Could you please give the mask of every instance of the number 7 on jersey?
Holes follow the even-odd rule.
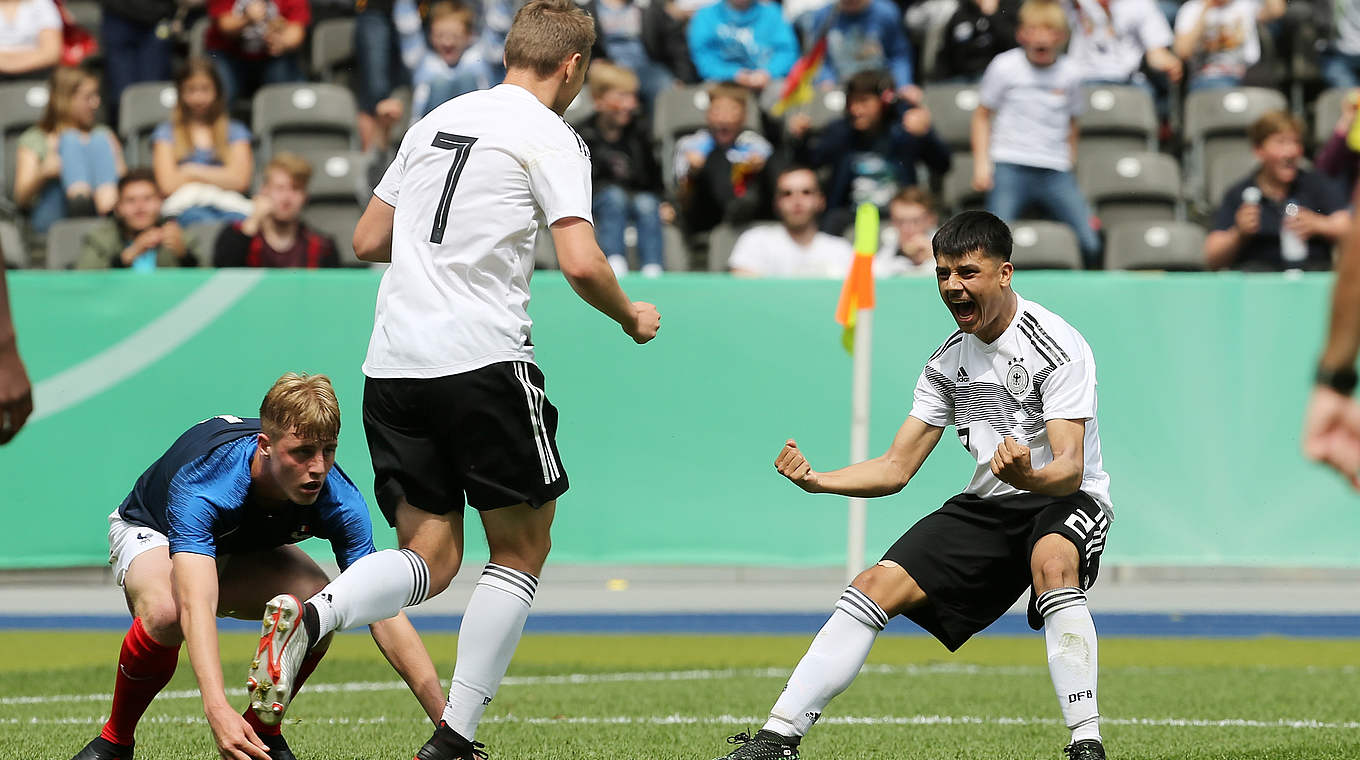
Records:
[[[478,138],[464,136],[438,131],[432,143],[432,147],[454,151],[453,162],[448,172],[438,207],[437,207],[430,240],[433,243],[442,243],[447,224],[453,194],[472,147]]]

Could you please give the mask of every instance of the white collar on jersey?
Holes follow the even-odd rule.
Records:
[[[1028,303],[1019,293],[1013,290],[1016,300],[1016,310],[1010,323],[1000,336],[991,343],[985,343],[974,335],[968,335],[976,344],[981,351],[988,354],[995,353],[1008,338],[1013,335]]]

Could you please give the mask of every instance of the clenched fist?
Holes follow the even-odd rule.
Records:
[[[1030,490],[1030,479],[1033,474],[1029,448],[1020,444],[1010,436],[1006,436],[998,447],[991,461],[991,471],[1002,481],[1022,490]]]
[[[774,463],[778,472],[809,493],[818,493],[818,474],[812,470],[805,457],[793,439],[789,439],[781,450]]]
[[[661,318],[658,309],[652,304],[640,301],[633,303],[633,323],[624,330],[637,344],[645,344],[654,338],[659,330]]]

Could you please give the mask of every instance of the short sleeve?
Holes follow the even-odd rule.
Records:
[[[1065,61],[1068,67],[1069,79],[1067,90],[1068,94],[1068,102],[1067,106],[1069,115],[1074,118],[1078,117],[1085,113],[1087,106],[1086,95],[1082,85],[1082,78],[1076,62],[1070,58]]]
[[[218,447],[208,455],[187,464],[174,475],[168,487],[166,515],[170,553],[186,552],[216,557],[216,537],[225,514],[243,505],[250,486],[249,459],[243,459],[236,445]]]
[[[34,9],[33,27],[40,31],[50,29],[63,29],[63,23],[60,13],[55,3],[50,0],[40,0],[34,3]]]
[[[530,158],[526,163],[529,179],[530,190],[542,211],[548,226],[564,218],[579,217],[593,224],[592,201],[591,163],[582,145],[559,148]]]
[[[953,388],[949,380],[932,366],[926,365],[918,379],[914,393],[913,403],[910,415],[930,425],[937,427],[945,427],[953,423]]]
[[[411,129],[403,139],[394,158],[384,172],[380,181],[373,191],[374,195],[382,201],[395,208],[398,202],[400,189],[404,176],[404,171],[411,143],[411,136],[416,131]]]
[[[1168,23],[1165,16],[1157,5],[1149,0],[1143,4],[1142,19],[1138,29],[1139,39],[1145,49],[1168,48],[1172,46],[1174,39],[1171,27]]]
[[[744,232],[738,239],[734,246],[728,262],[728,269],[741,270],[758,273],[765,273],[766,268],[762,253],[767,246],[763,246],[759,240],[760,232],[759,228],[754,228]]]
[[[244,141],[249,142],[252,138],[252,134],[249,129],[242,123],[235,120],[230,120],[228,126],[228,143],[234,143]]]
[[[151,143],[166,142],[173,142],[173,135],[171,125],[169,121],[165,121],[156,125],[151,134]]]
[[[309,0],[277,0],[280,14],[286,21],[304,26],[310,25],[311,20],[311,10]]]
[[[334,502],[334,507],[327,518],[330,540],[338,566],[343,571],[360,558],[376,551],[367,504],[359,491],[340,469],[334,468],[327,479],[327,487]]]
[[[1006,80],[1006,67],[1002,59],[1009,58],[1003,54],[994,58],[985,70],[979,88],[979,104],[993,111],[997,110],[1002,102],[1008,82]]]
[[[1089,356],[1079,356],[1075,360],[1058,365],[1044,380],[1040,388],[1044,420],[1065,419],[1090,419],[1096,415],[1096,383],[1094,363]]]
[[[1196,0],[1191,0],[1180,7],[1177,12],[1175,17],[1174,28],[1175,34],[1184,34],[1192,29],[1196,20],[1202,11],[1202,4]]]

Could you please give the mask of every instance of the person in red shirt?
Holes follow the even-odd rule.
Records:
[[[275,155],[266,167],[264,181],[254,200],[254,210],[248,218],[224,228],[217,238],[212,263],[217,267],[332,268],[340,265],[334,241],[328,236],[312,230],[300,220],[307,201],[307,188],[312,172],[311,164],[296,154],[282,152]]]
[[[238,97],[250,98],[261,85],[302,81],[304,77],[298,57],[298,50],[304,41],[311,16],[309,0],[208,0],[208,11],[213,21],[205,36],[205,48],[219,71],[228,104]]]

